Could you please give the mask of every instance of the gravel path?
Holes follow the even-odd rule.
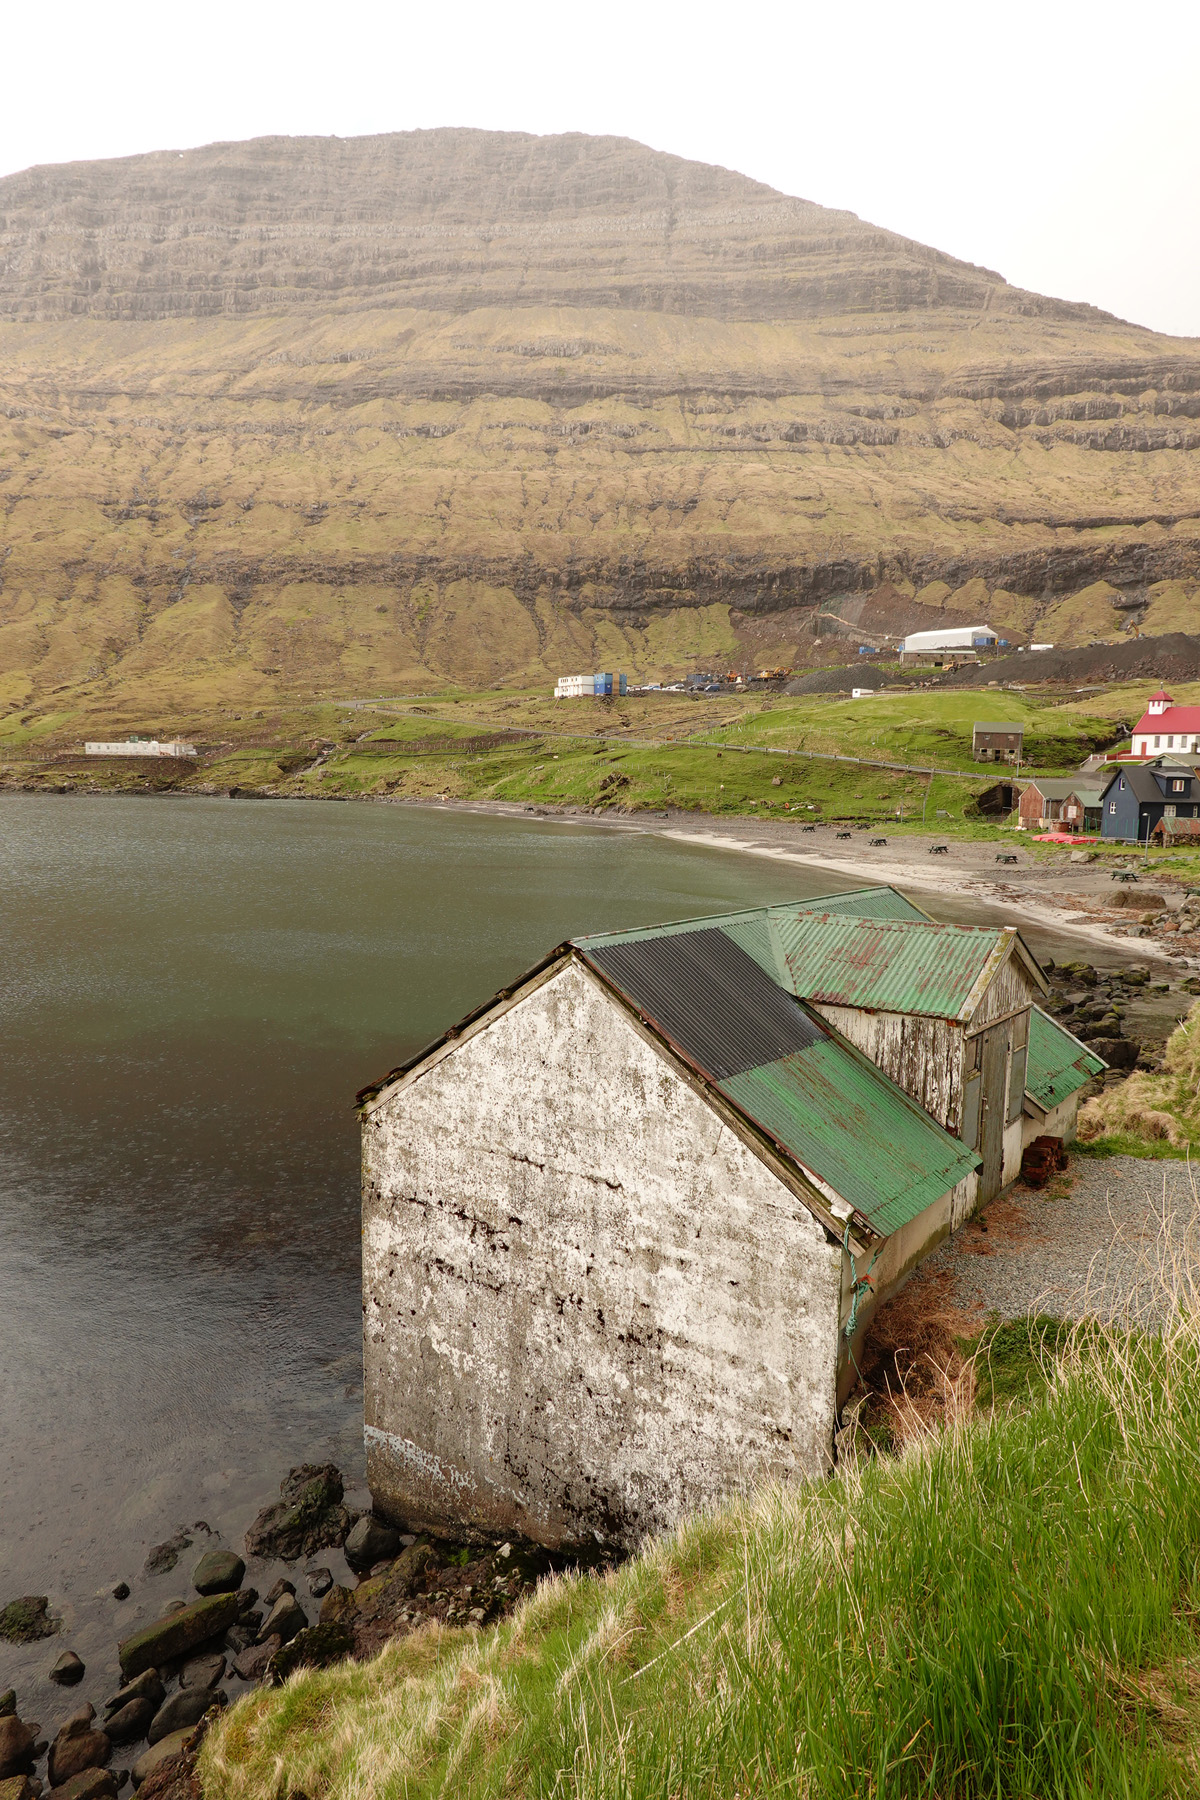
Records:
[[[1152,1323],[1162,1320],[1174,1297],[1200,1305],[1200,1173],[1183,1161],[1073,1157],[1067,1173],[1041,1192],[1017,1184],[926,1261],[912,1283],[926,1292],[912,1295],[980,1322],[991,1314],[1014,1319],[1034,1310],[1065,1317],[1087,1314]]]

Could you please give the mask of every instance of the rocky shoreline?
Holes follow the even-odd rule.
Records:
[[[244,1536],[244,1554],[215,1546],[203,1551],[190,1570],[191,1598],[172,1601],[158,1617],[117,1643],[121,1682],[100,1706],[86,1699],[50,1732],[22,1715],[16,1690],[0,1693],[0,1800],[114,1800],[130,1784],[146,1800],[196,1800],[195,1759],[208,1719],[258,1684],[277,1685],[296,1669],[372,1655],[388,1641],[432,1623],[474,1631],[504,1616],[549,1572],[597,1559],[555,1555],[531,1543],[459,1543],[399,1531],[367,1511],[356,1516],[343,1504],[344,1484],[337,1467],[327,1464],[299,1464],[282,1482],[279,1500],[261,1510]],[[0,1607],[0,1637],[25,1645],[50,1640],[61,1632],[48,1595],[21,1596]],[[146,1559],[146,1573],[170,1572],[207,1527],[198,1526],[157,1544]],[[279,1577],[264,1594],[246,1582],[248,1565],[303,1564],[304,1597],[291,1577]],[[48,1676],[59,1688],[79,1687],[88,1677],[87,1665],[69,1648],[56,1659]],[[320,1557],[338,1551],[350,1574],[340,1582]],[[112,1597],[126,1599],[129,1586],[121,1582]]]

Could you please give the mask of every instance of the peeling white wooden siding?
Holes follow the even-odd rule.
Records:
[[[998,1020],[1028,1008],[1034,1002],[1041,999],[1041,992],[1016,956],[1011,951],[981,998],[966,1027],[968,1033],[973,1033]]]
[[[829,1465],[835,1416],[842,1252],[787,1187],[719,1117],[671,1060],[578,963],[571,963],[439,1060],[385,1090],[364,1117],[363,1221],[365,1398],[369,1485],[381,1512],[420,1527],[524,1532],[551,1545],[602,1537],[627,1543],[667,1528],[692,1510],[767,1480],[821,1474]]]

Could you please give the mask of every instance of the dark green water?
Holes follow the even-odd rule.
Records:
[[[848,884],[754,858],[580,826],[402,808],[285,803],[10,796],[0,801],[0,1605],[15,1593],[49,1593],[69,1628],[60,1639],[20,1652],[0,1643],[0,1682],[33,1697],[57,1651],[69,1643],[99,1669],[117,1637],[186,1588],[187,1555],[174,1575],[138,1580],[147,1546],[202,1517],[232,1544],[293,1462],[331,1458],[356,1478],[361,1473],[356,1091],[571,934],[829,891]],[[119,1608],[104,1596],[120,1578],[134,1582],[134,1598]],[[48,1724],[65,1706],[52,1688],[39,1716]]]

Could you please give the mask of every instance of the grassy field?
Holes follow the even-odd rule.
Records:
[[[1025,723],[1029,758],[1019,773],[1073,774],[1090,748],[1109,743],[1131,709],[1125,690],[1066,696],[1053,690],[971,696],[959,690],[883,693],[864,700],[748,694],[691,699],[683,695],[630,696],[618,701],[553,702],[542,692],[447,690],[384,702],[230,711],[218,717],[126,715],[114,732],[177,733],[198,742],[199,763],[128,764],[57,756],[78,750],[84,725],[65,715],[27,721],[19,714],[0,722],[0,785],[84,791],[238,792],[323,799],[449,800],[633,814],[678,811],[728,818],[776,818],[905,833],[929,829],[949,837],[999,841],[1012,837],[1009,817],[979,814],[978,797],[1016,771],[982,763],[970,771],[971,723],[999,712]],[[1200,880],[1200,854],[1175,851],[1150,853],[1149,862],[1188,880]],[[1022,849],[1041,858],[1060,853],[1022,834]],[[1099,846],[1100,856],[1128,856],[1125,846]]]
[[[609,1577],[554,1579],[511,1621],[483,1635],[430,1631],[393,1643],[374,1661],[295,1675],[284,1688],[248,1697],[212,1729],[201,1759],[204,1800],[256,1800],[297,1790],[324,1800],[421,1800],[425,1796],[664,1800],[786,1795],[825,1800],[918,1796],[1156,1800],[1195,1794],[1200,1776],[1200,1645],[1194,1592],[1200,1553],[1200,1334],[1194,1312],[1157,1340],[1035,1325],[996,1333],[954,1390],[961,1403],[945,1428],[916,1436],[899,1456],[846,1461],[837,1478],[693,1520]],[[969,1413],[972,1387],[995,1400],[990,1411]]]

